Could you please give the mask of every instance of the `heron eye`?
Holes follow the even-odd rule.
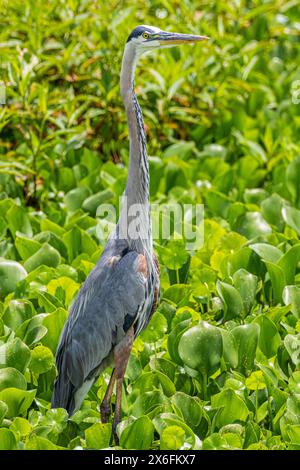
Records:
[[[144,39],[148,39],[149,38],[149,34],[145,32],[142,34],[142,36]]]

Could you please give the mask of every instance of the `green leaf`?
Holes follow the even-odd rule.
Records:
[[[177,370],[176,365],[171,361],[170,360],[158,357],[152,357],[149,364],[152,370],[154,371],[156,370],[163,373],[165,375],[173,382],[174,382],[176,370]],[[133,355],[129,356],[133,358]]]
[[[267,198],[268,194],[264,189],[258,188],[254,188],[250,189],[246,188],[244,194],[244,199],[246,203],[259,205]]]
[[[246,214],[241,216],[238,220],[236,230],[241,234],[245,236],[246,238],[251,239],[255,238],[261,235],[269,235],[272,231],[271,227],[259,212],[247,212]]]
[[[300,157],[297,157],[292,160],[287,167],[286,172],[286,185],[292,197],[293,202],[295,203],[298,208],[300,205],[300,189],[299,185],[300,177]]]
[[[125,378],[127,377],[132,381],[134,381],[141,375],[142,371],[142,367],[140,359],[135,355],[136,354],[131,353],[129,359],[125,374]]]
[[[16,332],[16,336],[22,339],[25,344],[30,347],[37,343],[47,334],[47,330],[42,324],[43,319],[46,314],[39,314],[41,315],[36,315],[32,318],[26,321],[19,326]]]
[[[222,433],[222,437],[225,439],[227,446],[227,448],[234,449],[242,449],[243,445],[243,440],[241,436],[240,435],[233,432],[224,432],[226,433]]]
[[[71,190],[64,197],[64,202],[68,211],[74,211],[80,208],[85,199],[89,197],[91,193],[90,189],[85,186],[81,186]]]
[[[225,436],[222,436],[218,433],[214,433],[204,439],[202,449],[205,450],[227,450],[232,448],[230,444],[226,440]]]
[[[43,326],[47,327],[47,334],[43,337],[42,341],[43,345],[48,347],[52,352],[54,354],[55,354],[61,332],[62,329],[67,318],[67,311],[59,307],[58,309],[44,317],[43,322]]]
[[[109,424],[96,423],[85,430],[85,436],[87,447],[91,449],[101,449],[109,447],[110,440],[111,434],[111,425]]]
[[[247,447],[247,450],[251,450],[255,451],[260,450],[269,450],[268,447],[261,442],[256,443],[252,444]]]
[[[276,264],[282,256],[282,254],[281,250],[280,250],[274,246],[266,243],[257,243],[255,244],[251,244],[250,247],[257,255],[265,261],[271,262]]]
[[[291,227],[300,237],[300,211],[293,207],[285,205],[282,210],[282,215],[284,220],[289,227]]]
[[[143,372],[138,378],[134,384],[134,390],[138,389],[140,393],[153,390],[153,388],[162,389],[163,393],[167,396],[173,396],[176,391],[173,381],[163,373],[157,370],[155,371],[147,372]]]
[[[194,149],[196,143],[192,142],[185,141],[181,140],[183,141],[178,141],[172,145],[168,146],[164,152],[164,157],[166,158],[174,156],[179,156],[180,158],[184,158],[191,153],[192,149]]]
[[[93,256],[97,250],[98,249],[98,245],[96,243],[89,234],[81,230],[81,249],[82,253],[86,253],[90,256]]]
[[[238,365],[239,361],[239,357],[237,344],[234,335],[229,331],[222,328],[220,331],[221,331],[223,344],[223,356],[225,363],[227,367],[235,369]]]
[[[44,346],[39,345],[34,348],[31,353],[31,360],[29,366],[30,370],[34,373],[37,374],[41,374],[46,372],[51,369],[54,364],[54,358],[51,350],[48,348]]]
[[[4,219],[1,216],[0,221],[0,240],[4,239],[6,236],[7,229],[7,225]]]
[[[59,308],[63,308],[63,305],[61,301],[56,297],[47,292],[38,291],[37,294],[39,305],[41,307],[46,311],[49,312],[53,312],[57,309]]]
[[[284,341],[284,345],[288,352],[292,360],[293,364],[297,365],[296,366],[300,365],[300,334],[296,335],[289,334],[285,336]]]
[[[257,277],[249,272],[242,268],[235,272],[233,276],[233,282],[235,287],[238,291],[242,299],[245,312],[249,313],[254,303],[255,299],[258,281]]]
[[[300,371],[296,371],[290,376],[289,381],[289,388],[293,394],[300,394]]]
[[[24,418],[20,417],[16,417],[10,426],[10,430],[12,430],[15,434],[16,435],[21,437],[22,438],[30,434],[32,427],[30,423]]]
[[[300,244],[297,244],[292,247],[282,256],[278,262],[278,266],[280,266],[284,272],[287,285],[288,284],[293,284],[295,279],[295,274],[297,265],[300,260]]]
[[[228,208],[230,207],[232,200],[227,196],[221,193],[216,191],[211,190],[207,192],[206,197],[206,204],[209,209],[212,213],[222,217],[226,219],[228,212]]]
[[[0,371],[0,391],[5,390],[3,389],[14,387],[22,390],[26,390],[27,386],[27,383],[24,376],[16,369],[11,367],[6,367],[8,368],[1,368]]]
[[[26,447],[25,445],[26,450],[57,450],[58,448],[57,446],[47,439],[43,437],[32,434],[26,442]]]
[[[114,195],[114,194],[111,189],[106,189],[90,196],[85,199],[82,205],[83,210],[84,210],[90,213],[91,215],[95,216],[98,208],[100,206],[107,203],[113,199]]]
[[[142,416],[136,420],[131,424],[124,429],[120,437],[120,443],[121,447],[125,449],[139,450],[148,450],[151,446],[153,440],[154,434],[154,428],[152,423],[150,419],[146,416]]]
[[[13,417],[25,414],[28,409],[31,405],[36,394],[36,390],[31,390],[27,391],[14,388],[6,388],[0,392],[0,400],[6,403],[8,407],[7,416],[9,418],[13,418]]]
[[[268,401],[265,401],[262,405],[258,407],[256,414],[256,419],[257,423],[259,423],[265,419],[268,414]]]
[[[249,411],[245,403],[242,398],[231,389],[226,389],[212,397],[211,402],[213,408],[220,408],[220,412],[216,415],[216,425],[220,427],[239,421],[245,422],[249,414]]]
[[[0,450],[16,450],[17,448],[17,443],[15,435],[11,430],[5,428],[1,428],[0,431]]]
[[[288,431],[290,425],[300,425],[300,395],[292,395],[287,398],[286,405],[286,410],[284,414],[280,419],[280,427],[281,433],[284,439],[288,441],[291,440],[289,436]]]
[[[20,234],[16,237],[15,242],[15,246],[22,260],[25,260],[30,257],[36,252],[40,249],[41,245],[38,241],[20,235]]]
[[[242,268],[247,269],[250,261],[251,253],[251,249],[245,246],[233,253],[232,252],[223,259],[220,264],[221,272],[222,276],[227,277],[231,276],[238,270]]]
[[[259,315],[254,321],[259,324],[260,328],[259,343],[259,348],[268,359],[276,355],[279,346],[281,342],[281,338],[276,326],[266,315]]]
[[[206,322],[202,322],[202,323],[187,330],[182,336],[180,340],[178,349],[179,355],[183,362],[189,367],[200,371],[203,375],[208,376],[212,375],[219,367],[223,349],[222,336],[219,328],[212,326]]]
[[[59,435],[65,431],[68,425],[68,420],[69,416],[67,411],[62,408],[55,408],[46,410],[45,414],[42,415],[39,421],[40,429],[44,429],[45,433],[42,435],[44,435],[51,440],[57,441]],[[35,431],[39,431],[38,427]]]
[[[30,238],[33,234],[32,229],[29,218],[26,211],[23,207],[12,205],[10,209],[7,212],[6,216],[9,228],[14,238],[16,237],[17,232],[19,232]]]
[[[16,290],[16,288],[19,282],[26,278],[27,272],[22,265],[15,261],[7,260],[0,260],[0,298],[5,296],[10,293]]]
[[[300,286],[298,285],[287,285],[283,290],[283,296],[282,294],[284,304],[287,305],[291,305],[291,311],[296,317],[296,318],[300,319]]]
[[[291,442],[294,444],[300,445],[300,425],[287,425],[287,433]],[[1,436],[0,438],[1,440]]]
[[[175,425],[173,426],[167,426],[163,431],[160,437],[160,449],[163,450],[176,450],[181,449],[184,443],[185,439],[185,430],[180,427]]]
[[[232,329],[231,332],[235,339],[237,345],[238,353],[238,367],[242,372],[246,374],[252,371],[254,367],[254,362],[259,336],[259,327],[255,322],[250,324],[238,326]]]
[[[163,315],[157,311],[158,312],[155,312],[150,321],[146,329],[142,332],[141,337],[144,341],[150,343],[154,343],[161,339],[167,331],[167,327],[168,327],[167,321]]]
[[[200,400],[195,397],[191,397],[184,393],[180,392],[176,392],[176,394],[172,397],[171,401],[177,413],[189,426],[193,427],[197,427],[200,423],[202,416],[202,410],[200,404]]]
[[[1,424],[8,410],[8,407],[5,402],[1,401],[0,402],[0,424]]]
[[[282,210],[283,204],[283,200],[278,194],[274,193],[269,197],[263,200],[261,204],[261,208],[262,214],[266,221],[272,225],[274,225],[282,232],[283,225]]]
[[[172,330],[168,336],[168,350],[171,358],[176,364],[183,365],[183,361],[182,361],[178,351],[178,347],[181,337],[191,322],[191,319],[187,319],[177,324]]]
[[[39,288],[38,284],[43,285],[47,284],[50,280],[51,279],[57,275],[55,274],[59,271],[59,267],[57,267],[57,271],[53,268],[43,265],[41,265],[35,269],[27,275],[26,282],[27,286],[29,286],[33,281],[33,289],[36,290],[35,287]],[[42,291],[38,290],[37,295],[41,294]]]
[[[24,342],[23,342],[18,338],[16,338],[12,341],[7,343],[0,346],[0,368],[13,367],[18,370],[22,373],[24,373],[29,362],[31,354],[29,349]]]
[[[15,331],[22,323],[33,316],[35,312],[32,304],[30,301],[22,299],[18,300],[12,299],[5,310],[2,318],[5,324]]]
[[[264,376],[262,371],[255,371],[251,373],[251,375],[247,378],[246,379],[245,383],[246,387],[250,390],[260,390],[266,388],[266,383],[264,379]]]
[[[165,290],[163,294],[163,298],[164,300],[168,300],[174,303],[175,305],[180,306],[185,305],[188,300],[191,291],[190,287],[184,284],[177,284],[171,286],[167,289]]]
[[[251,445],[259,442],[260,440],[260,428],[258,424],[253,422],[249,419],[247,423],[246,424],[245,429],[244,448],[246,449]]]
[[[286,280],[283,269],[280,266],[270,262],[265,262],[270,278],[273,290],[273,295],[274,303],[276,304],[281,303],[283,290],[286,283]]]
[[[72,169],[67,167],[59,167],[58,170],[59,175],[58,182],[58,186],[60,190],[64,191],[68,191],[72,189],[76,184],[75,178]]]
[[[243,301],[239,292],[236,288],[224,282],[218,281],[216,285],[217,290],[218,294],[222,300],[223,304],[224,312],[224,319],[229,320],[236,317],[241,316],[243,312]]]
[[[40,223],[40,227],[41,231],[48,231],[52,232],[60,237],[65,233],[65,229],[51,220],[49,219],[42,219]]]
[[[51,267],[57,267],[61,260],[60,254],[57,250],[47,243],[44,243],[38,251],[24,262],[24,266],[29,273],[41,265],[45,265]]]
[[[179,417],[174,414],[170,413],[161,413],[163,414],[156,415],[153,420],[153,423],[160,436],[165,428],[169,426],[178,426],[185,431],[185,448],[187,449],[189,448],[199,450],[201,444],[198,438],[194,433],[190,427],[182,421]]]
[[[134,403],[132,410],[132,415],[138,418],[144,415],[148,415],[153,414],[153,411],[159,409],[163,408],[164,410],[165,405],[169,405],[169,401],[165,395],[161,391],[156,390],[152,391],[141,392],[140,394]]]
[[[77,227],[73,227],[73,228],[63,235],[63,241],[67,247],[69,260],[71,262],[80,254],[81,250],[81,232],[79,228]]]
[[[100,162],[99,161],[99,157],[98,153],[87,148],[84,148],[83,150],[83,154],[81,159],[82,163],[90,172],[98,168]]]
[[[69,306],[75,295],[78,292],[80,285],[73,280],[68,277],[59,277],[55,279],[53,279],[49,282],[47,286],[47,290],[51,295],[56,296],[57,296],[57,290],[62,290],[63,292],[64,302],[66,306]]]
[[[48,231],[43,231],[45,232],[39,232],[34,238],[41,244],[39,245],[46,243],[51,246],[60,253],[60,254],[63,258],[67,258],[68,254],[67,253],[67,248],[60,237],[56,234],[52,232]]]
[[[161,260],[164,265],[171,270],[179,270],[187,262],[189,255],[185,248],[184,243],[180,240],[171,240],[168,244],[164,246],[161,255]]]

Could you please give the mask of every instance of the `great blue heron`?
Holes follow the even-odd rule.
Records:
[[[129,36],[124,51],[120,81],[120,89],[128,120],[130,147],[130,159],[125,194],[128,202],[122,207],[119,220],[114,233],[110,236],[99,260],[85,281],[73,305],[61,335],[56,357],[58,376],[55,382],[52,400],[52,407],[64,407],[70,416],[79,409],[86,394],[104,369],[109,366],[114,367],[106,393],[100,407],[102,422],[107,422],[110,415],[110,400],[116,380],[116,401],[113,425],[113,433],[116,443],[118,439],[116,428],[120,420],[122,389],[123,378],[134,339],[146,326],[158,303],[160,288],[158,262],[153,252],[149,200],[149,172],[143,116],[134,91],[134,76],[136,63],[140,55],[149,50],[185,43],[191,43],[205,39],[205,36],[191,35],[165,32],[153,27],[143,25],[135,28]],[[132,219],[131,208],[138,203],[140,209],[141,233],[131,234],[128,228]]]

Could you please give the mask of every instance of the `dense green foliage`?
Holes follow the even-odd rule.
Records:
[[[95,213],[100,200],[117,204],[125,183],[128,159],[128,131],[119,92],[119,70],[126,35],[138,24],[150,24],[174,31],[206,34],[212,38],[208,43],[166,50],[142,58],[135,83],[147,126],[152,202],[205,203],[205,245],[190,258],[181,241],[156,241],[155,246],[161,265],[162,301],[147,330],[136,340],[126,374],[122,421],[119,430],[122,448],[201,449],[300,449],[300,157],[300,106],[295,99],[300,78],[299,1],[232,0],[215,2],[184,0],[129,2],[80,0],[29,0],[0,1],[0,79],[5,83],[7,104],[0,107],[0,449],[104,448],[111,445],[111,424],[99,424],[99,405],[110,370],[100,377],[71,421],[63,409],[50,410],[50,399],[55,375],[54,354],[70,303],[100,255],[105,241],[98,239],[104,222]]]

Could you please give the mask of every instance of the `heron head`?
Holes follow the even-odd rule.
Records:
[[[177,33],[167,32],[163,31],[158,28],[151,26],[145,25],[141,25],[136,27],[128,37],[127,44],[130,44],[134,46],[136,50],[138,56],[150,50],[164,48],[187,43],[193,43],[201,41],[209,38],[205,36],[194,35]]]

